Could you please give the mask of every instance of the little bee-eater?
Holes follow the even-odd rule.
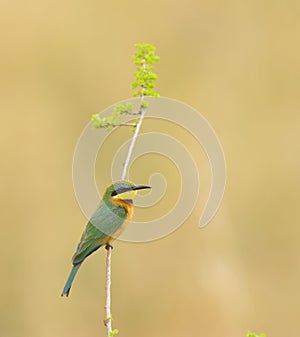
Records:
[[[133,199],[137,192],[139,190],[151,188],[150,186],[140,185],[134,185],[133,183],[126,181],[119,181],[109,186],[106,190],[102,200],[86,226],[74,255],[72,259],[73,267],[61,295],[64,296],[68,296],[75,276],[82,263],[88,256],[101,247],[108,245],[119,235],[125,227],[126,223],[131,220],[133,213]]]

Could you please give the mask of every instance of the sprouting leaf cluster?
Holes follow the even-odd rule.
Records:
[[[104,128],[109,131],[113,129],[114,127],[119,126],[129,126],[134,127],[135,123],[122,123],[120,117],[125,114],[130,115],[139,115],[139,112],[135,113],[136,112],[133,112],[134,107],[133,103],[128,102],[128,103],[123,104],[119,104],[115,106],[111,115],[107,117],[101,117],[97,114],[92,115],[93,125],[96,128]]]
[[[119,104],[115,106],[111,115],[107,117],[101,117],[97,114],[92,115],[93,126],[96,128],[103,128],[109,131],[118,126],[129,126],[133,132],[136,128],[136,127],[140,120],[139,116],[141,115],[142,111],[148,108],[149,103],[143,99],[147,96],[158,97],[160,95],[154,91],[155,85],[155,81],[158,78],[156,74],[152,72],[153,64],[159,61],[159,57],[155,55],[156,48],[149,44],[134,44],[137,50],[133,56],[134,63],[136,64],[137,68],[134,74],[135,78],[135,82],[131,85],[133,89],[137,89],[132,96],[141,96],[141,101],[136,112],[134,109],[134,104],[132,103]],[[136,116],[136,119],[129,123],[122,122],[121,115],[129,115]]]
[[[159,97],[159,94],[153,90],[155,87],[155,82],[159,77],[152,71],[154,63],[158,62],[160,58],[155,53],[156,48],[150,44],[134,44],[137,50],[133,56],[133,60],[137,67],[137,69],[134,73],[136,81],[132,84],[132,88],[137,90],[133,95],[134,97],[139,96],[146,96]]]

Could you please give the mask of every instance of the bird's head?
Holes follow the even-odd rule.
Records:
[[[134,183],[127,181],[119,181],[114,183],[107,188],[103,198],[104,202],[106,200],[111,200],[116,201],[120,200],[131,204],[133,203],[133,200],[138,191],[138,190],[147,189],[151,188],[151,186],[143,185],[135,185]]]

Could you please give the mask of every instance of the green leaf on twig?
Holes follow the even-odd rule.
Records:
[[[120,332],[119,331],[118,329],[114,329],[114,330],[109,333],[109,334],[111,337],[116,335]]]

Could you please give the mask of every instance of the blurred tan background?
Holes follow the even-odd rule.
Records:
[[[193,148],[193,138],[190,144],[200,171],[205,176],[197,207],[187,222],[173,234],[164,239],[145,244],[117,243],[113,256],[113,304],[114,326],[120,330],[120,336],[181,336],[243,337],[249,329],[266,333],[267,337],[298,336],[300,308],[299,188],[300,150],[299,134],[300,12],[299,1],[183,1],[153,1],[149,3],[138,1],[4,1],[1,5],[1,194],[1,312],[0,335],[4,337],[106,336],[102,321],[104,317],[104,254],[100,251],[89,258],[80,270],[68,299],[59,296],[71,266],[70,259],[86,222],[74,196],[72,182],[72,156],[79,135],[94,113],[130,96],[134,68],[131,59],[136,41],[154,44],[161,59],[155,70],[159,77],[157,89],[161,95],[175,98],[193,106],[207,118],[216,131],[224,148],[228,172],[227,187],[223,203],[217,215],[205,229],[199,230],[196,225],[209,190],[209,175],[207,161],[199,149]],[[99,190],[109,184],[109,163],[104,156],[97,161]],[[132,169],[131,180],[144,183],[148,175],[142,171],[146,165],[138,164]],[[169,188],[177,183],[170,165]]]

